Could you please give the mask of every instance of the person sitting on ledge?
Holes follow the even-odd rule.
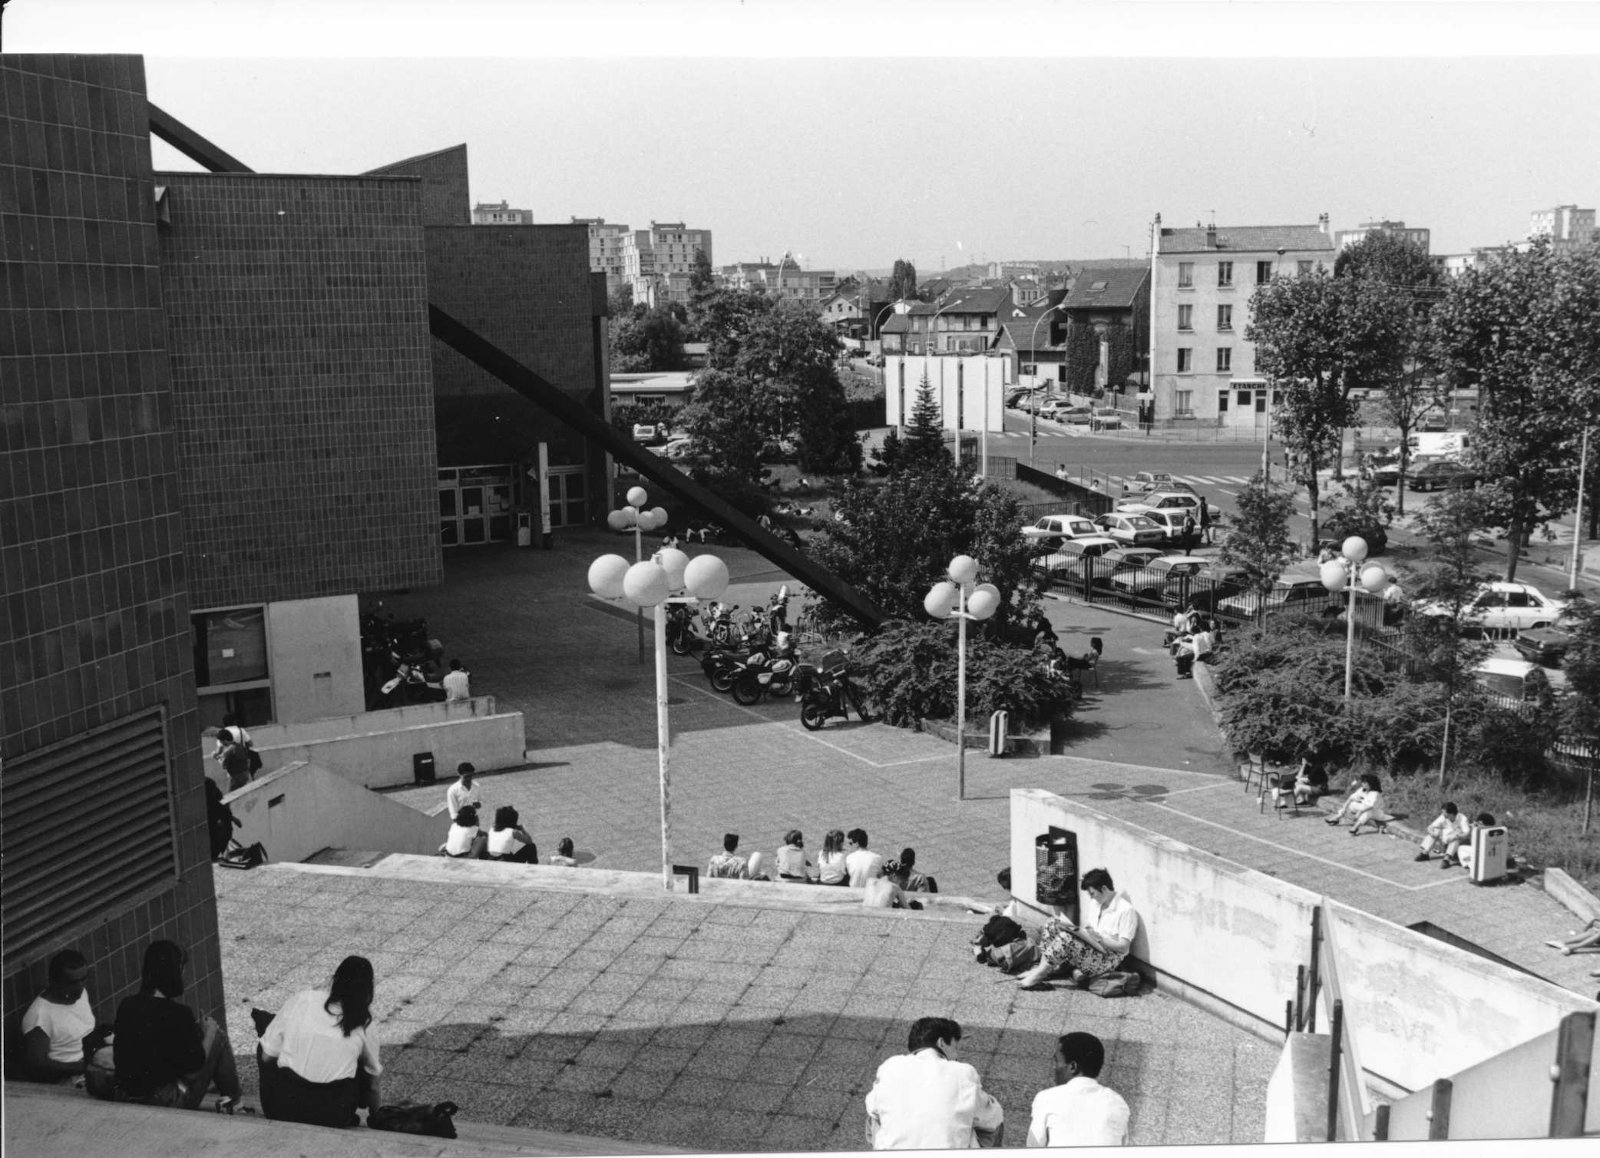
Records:
[[[368,958],[350,955],[339,964],[327,989],[307,989],[294,994],[266,1027],[257,1049],[263,1114],[269,1119],[332,1127],[358,1126],[357,1107],[375,1110],[381,1106],[379,1044],[370,1009],[375,991],[374,970]]]
[[[1346,800],[1330,815],[1324,818],[1325,823],[1336,826],[1342,822],[1348,814],[1352,817],[1361,811],[1370,788],[1367,781],[1376,778],[1361,774],[1352,780]]]
[[[145,1105],[197,1110],[213,1085],[220,1095],[216,1110],[229,1114],[244,1108],[234,1054],[222,1027],[209,1015],[199,1020],[191,1009],[180,1002],[184,989],[183,971],[188,956],[175,942],[157,939],[145,949],[139,992],[121,1001],[115,1018],[113,1051],[116,1086],[124,1100]]]
[[[1351,837],[1358,835],[1363,826],[1370,823],[1381,833],[1386,831],[1386,824],[1394,818],[1385,811],[1379,778],[1373,774],[1364,774],[1363,779],[1367,787],[1367,791],[1361,803],[1353,809],[1353,818],[1350,830]]]
[[[486,839],[486,853],[489,859],[506,862],[529,864],[538,864],[537,848],[531,837],[519,823],[519,815],[514,807],[507,805],[496,808],[493,828]]]
[[[1432,852],[1441,851],[1447,861],[1454,859],[1458,848],[1470,835],[1470,824],[1454,802],[1447,801],[1442,804],[1441,813],[1429,825],[1420,843],[1420,850],[1413,860],[1424,862],[1429,860]]]
[[[723,852],[712,856],[708,862],[706,873],[707,878],[742,879],[748,878],[748,868],[746,858],[736,855],[740,838],[737,834],[725,834],[723,841]]]
[[[804,849],[803,833],[796,829],[785,833],[785,845],[777,851],[776,864],[779,879],[784,881],[809,882],[813,876],[813,866]]]
[[[61,1082],[79,1078],[85,1071],[85,1039],[96,1034],[96,1025],[86,988],[89,965],[83,954],[75,949],[65,949],[52,956],[48,965],[48,984],[27,1008],[21,1019],[23,1042],[22,1071],[26,1079],[44,1082]]]
[[[1040,962],[1019,978],[1019,986],[1025,989],[1038,987],[1060,970],[1069,970],[1072,983],[1082,986],[1097,977],[1116,970],[1130,950],[1139,927],[1139,916],[1130,902],[1117,894],[1108,870],[1096,867],[1083,874],[1080,889],[1095,905],[1096,913],[1092,924],[1075,926],[1056,905],[1056,914],[1045,925],[1039,947]]]
[[[938,887],[935,879],[916,870],[916,851],[910,847],[903,849],[898,860],[890,862],[885,867],[885,874],[905,892],[919,892],[938,893]]]
[[[482,859],[486,856],[487,838],[479,828],[477,807],[467,803],[461,807],[447,835],[447,840],[440,846],[439,853],[457,859]]]
[[[746,878],[753,881],[771,882],[773,878],[768,871],[765,860],[765,854],[758,851],[751,854],[745,869]]]
[[[846,886],[849,882],[849,874],[845,849],[845,835],[843,831],[835,829],[825,834],[823,847],[818,859],[819,883],[825,885]]]
[[[578,863],[575,858],[574,842],[570,836],[563,836],[558,843],[557,855],[550,858],[547,863],[552,866],[571,867],[578,867]]]

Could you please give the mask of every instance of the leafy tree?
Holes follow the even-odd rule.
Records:
[[[683,410],[683,422],[697,451],[716,465],[713,474],[759,482],[764,474],[761,459],[763,443],[759,433],[771,429],[774,419],[769,397],[750,389],[749,383],[737,374],[721,369],[708,369],[697,375],[693,399]]]
[[[611,363],[613,369],[620,372],[665,371],[681,369],[685,364],[682,326],[669,308],[659,307],[642,311],[636,307],[633,315],[612,321],[610,329]]]
[[[904,438],[898,439],[899,451],[893,471],[918,471],[937,467],[948,468],[953,464],[953,458],[945,443],[940,407],[925,370],[919,384]]]
[[[634,297],[631,283],[622,283],[612,290],[608,296],[609,315],[614,319],[618,319],[632,315],[634,306]]]
[[[734,370],[743,339],[755,320],[771,311],[774,301],[759,291],[749,290],[719,289],[708,294],[697,305],[696,324],[702,338],[707,344],[707,364],[710,368]]]
[[[1395,504],[1389,500],[1386,491],[1372,482],[1370,471],[1363,469],[1352,479],[1347,479],[1342,485],[1344,494],[1329,498],[1329,515],[1323,526],[1324,537],[1339,541],[1359,535],[1368,545],[1370,555],[1382,554],[1387,548],[1388,529],[1396,512]]]
[[[1264,614],[1265,598],[1295,555],[1289,531],[1289,521],[1294,509],[1292,495],[1285,489],[1276,487],[1258,470],[1238,495],[1235,520],[1221,545],[1220,556],[1225,563],[1242,567],[1246,573],[1248,587],[1257,594],[1258,619]]]
[[[955,624],[943,622],[892,620],[853,649],[865,689],[889,723],[904,726],[919,718],[954,718],[958,680]],[[1048,666],[1029,648],[971,635],[969,626],[967,677],[967,708],[969,720],[982,720],[995,710],[1005,710],[1023,722],[1034,725],[1071,709],[1071,698],[1065,681],[1049,674]]]
[[[977,560],[982,580],[995,584],[1001,595],[1001,610],[978,630],[1000,639],[1016,617],[1026,618],[1037,605],[1031,596],[1028,541],[1020,535],[1021,513],[1016,496],[992,484],[974,483],[949,464],[901,471],[877,485],[852,480],[835,507],[841,518],[826,525],[816,551],[818,559],[894,619],[924,620],[923,600],[930,587],[941,580],[952,557],[965,553]]]
[[[914,266],[909,260],[895,259],[889,283],[894,298],[898,300],[911,300],[917,296],[917,274]]]
[[[1320,268],[1307,276],[1276,279],[1257,288],[1250,302],[1252,317],[1244,336],[1256,344],[1256,366],[1274,379],[1283,397],[1274,414],[1274,431],[1291,453],[1296,475],[1307,488],[1310,503],[1313,543],[1319,536],[1319,471],[1326,462],[1341,467],[1340,452],[1344,430],[1355,422],[1356,410],[1350,398],[1352,389],[1384,387],[1394,376],[1403,352],[1405,294],[1382,283],[1356,278],[1336,279]]]
[[[1600,607],[1573,591],[1565,617],[1573,633],[1562,661],[1567,687],[1558,707],[1562,737],[1570,744],[1590,754],[1581,757],[1593,776],[1594,753],[1600,750]]]
[[[880,446],[873,451],[872,458],[877,465],[874,469],[877,473],[885,475],[893,473],[898,467],[904,443],[895,428],[890,428],[886,433]]]
[[[709,258],[703,249],[697,248],[694,253],[693,264],[689,280],[689,291],[691,304],[699,302],[716,290],[716,280]]]
[[[1485,479],[1494,479],[1492,524],[1505,527],[1508,546],[1505,579],[1514,579],[1519,556],[1532,531],[1573,508],[1581,431],[1600,420],[1600,293],[1600,246],[1556,256],[1543,241],[1522,253],[1509,253],[1454,280],[1434,312],[1440,361],[1451,386],[1478,390],[1479,412],[1468,459]]]
[[[1442,276],[1423,247],[1400,234],[1376,230],[1340,251],[1335,260],[1334,277],[1363,277],[1403,288],[1438,286]]]

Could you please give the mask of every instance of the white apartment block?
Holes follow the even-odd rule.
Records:
[[[1534,211],[1530,217],[1529,240],[1543,236],[1549,239],[1554,252],[1562,253],[1584,245],[1600,243],[1600,233],[1596,229],[1596,209],[1583,209],[1574,204]]]
[[[793,257],[786,256],[775,264],[764,258],[758,262],[742,262],[723,267],[719,272],[719,280],[728,288],[738,290],[758,290],[820,306],[834,293],[839,280],[835,270],[805,270]]]
[[[688,229],[684,222],[664,223],[652,221],[649,230],[633,230],[624,235],[622,246],[624,278],[633,288],[635,300],[656,303],[667,301],[688,301],[688,275],[693,272],[696,252],[704,252],[709,262],[713,257],[711,230]]]
[[[1335,235],[1335,248],[1340,251],[1360,241],[1373,232],[1396,235],[1420,247],[1425,254],[1430,252],[1431,231],[1427,228],[1407,227],[1403,221],[1382,220],[1362,223],[1355,229],[1338,231]]]
[[[632,230],[625,224],[608,224],[604,218],[587,218],[571,217],[570,224],[587,226],[591,267],[591,271],[602,273],[606,276],[607,292],[612,293],[627,282],[624,242]]]
[[[472,211],[473,225],[512,225],[533,224],[532,210],[511,208],[506,200],[498,203],[476,203]]]
[[[1157,420],[1183,419],[1206,425],[1255,428],[1267,425],[1270,384],[1255,372],[1253,345],[1242,336],[1250,320],[1249,301],[1257,286],[1276,277],[1308,274],[1320,264],[1332,268],[1334,245],[1326,213],[1313,225],[1163,228],[1159,213],[1153,223],[1151,247],[1150,336],[1151,391]]]

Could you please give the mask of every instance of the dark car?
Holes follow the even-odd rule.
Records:
[[[1448,488],[1474,488],[1479,480],[1474,472],[1458,463],[1447,460],[1437,460],[1426,464],[1410,473],[1409,483],[1412,490],[1425,491]]]
[[[1546,627],[1530,629],[1519,632],[1513,643],[1515,650],[1528,661],[1549,667],[1559,667],[1572,640],[1572,633],[1561,625],[1552,625]]]

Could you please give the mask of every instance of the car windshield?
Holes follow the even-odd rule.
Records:
[[[1135,514],[1124,516],[1124,520],[1127,525],[1136,529],[1159,529],[1153,520],[1142,514]]]

